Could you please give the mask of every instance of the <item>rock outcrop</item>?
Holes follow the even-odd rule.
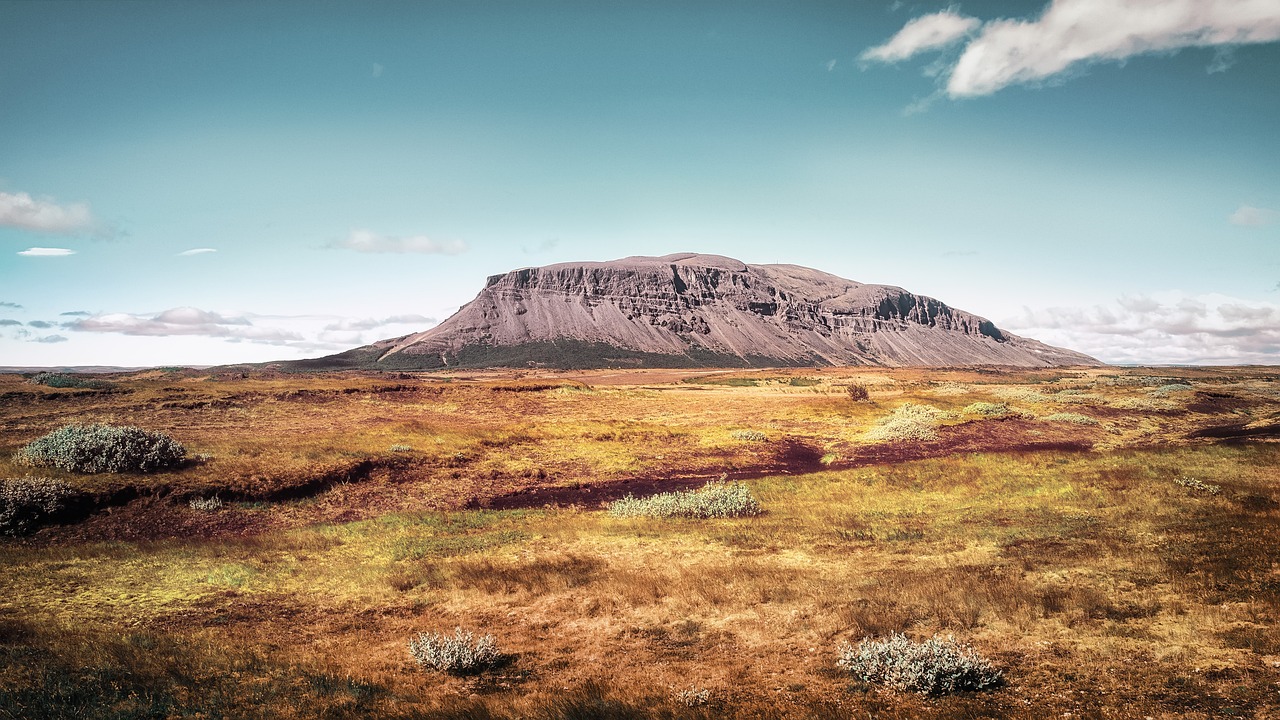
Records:
[[[309,363],[336,366],[402,368],[505,366],[589,367],[606,366],[799,366],[832,365],[917,366],[997,365],[1034,367],[1101,364],[1093,358],[1004,332],[985,319],[896,287],[858,283],[809,268],[792,265],[751,265],[716,255],[676,254],[662,257],[633,257],[607,262],[566,263],[518,270],[491,277],[477,297],[447,320],[430,330],[384,341]]]

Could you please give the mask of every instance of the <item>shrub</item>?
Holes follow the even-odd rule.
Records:
[[[452,636],[438,632],[422,633],[409,641],[409,652],[421,667],[457,675],[476,673],[495,665],[501,657],[492,634],[477,638],[474,634],[458,626]]]
[[[51,372],[42,372],[33,376],[28,383],[58,388],[106,389],[112,387],[111,383],[105,381]]]
[[[968,414],[975,414],[990,418],[1003,418],[1010,414],[1010,409],[1008,405],[1004,403],[976,402],[965,407],[964,412]]]
[[[402,444],[395,444],[389,447],[390,452],[397,453],[408,452],[412,451],[412,447],[408,445]]]
[[[875,427],[871,428],[865,435],[866,439],[876,441],[892,441],[905,440],[924,441],[937,439],[936,427],[944,419],[951,418],[951,414],[929,405],[922,405],[908,402],[898,407],[889,415],[880,419]]]
[[[736,430],[731,433],[731,437],[737,440],[752,442],[762,442],[767,441],[767,436],[762,432],[754,430]]]
[[[854,383],[845,386],[845,388],[850,400],[857,402],[866,402],[870,400],[869,392],[866,386],[858,383]]]
[[[1154,397],[1161,398],[1166,397],[1172,393],[1191,390],[1192,385],[1184,383],[1169,383],[1161,386],[1147,393]]]
[[[709,482],[700,489],[681,492],[661,493],[644,498],[636,498],[631,494],[608,505],[609,514],[615,517],[673,517],[718,518],[752,516],[760,514],[761,508],[748,486],[741,482],[727,483],[722,480]]]
[[[691,688],[677,692],[675,696],[676,700],[681,704],[688,707],[703,707],[709,705],[711,701],[711,693],[709,689],[697,687],[691,687]]]
[[[900,634],[895,633],[884,639],[865,638],[856,647],[846,643],[839,646],[837,664],[865,682],[884,685],[900,691],[911,691],[931,695],[940,695],[960,691],[983,690],[999,686],[1003,673],[971,648],[956,642],[953,638],[936,636],[923,641],[913,641]]]
[[[1054,422],[1065,422],[1080,425],[1098,425],[1099,421],[1094,418],[1084,415],[1076,413],[1056,413],[1038,418],[1043,421]]]
[[[1220,486],[1205,483],[1195,478],[1187,476],[1181,476],[1174,481],[1179,485],[1196,491],[1203,492],[1213,495],[1219,494],[1221,490]]]
[[[224,503],[220,498],[215,495],[208,498],[202,498],[196,497],[189,500],[188,504],[190,508],[200,511],[215,511],[223,507]]]
[[[0,480],[0,533],[17,536],[24,534],[61,510],[73,493],[72,488],[64,481],[42,477],[29,477]]]
[[[67,471],[87,473],[140,471],[148,472],[180,464],[185,459],[185,448],[167,435],[130,426],[116,426],[100,424],[64,426],[28,444],[15,454],[14,460],[24,465],[54,467]]]

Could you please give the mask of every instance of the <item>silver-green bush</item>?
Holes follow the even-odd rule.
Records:
[[[1098,425],[1099,421],[1092,417],[1076,413],[1056,413],[1038,418],[1042,421],[1053,422],[1065,422],[1080,425]]]
[[[952,418],[952,414],[932,406],[907,402],[897,408],[890,414],[878,420],[876,425],[866,432],[864,437],[868,440],[877,441],[929,441],[937,438],[936,427],[944,420]]]
[[[457,627],[453,635],[437,632],[421,633],[409,641],[409,652],[421,667],[458,675],[463,675],[481,671],[496,664],[501,657],[492,634],[477,638],[472,632]]]
[[[177,465],[185,460],[185,450],[181,444],[162,433],[148,431],[132,426],[116,426],[101,424],[64,426],[26,445],[15,454],[14,460],[20,464],[39,467],[53,467],[67,471],[85,473],[142,471],[149,472]]]
[[[25,477],[0,480],[0,534],[19,535],[29,532],[49,517],[59,512],[74,493],[71,487],[63,481],[44,477]]]
[[[681,492],[666,492],[640,499],[630,495],[608,505],[609,514],[615,517],[659,517],[726,518],[758,515],[761,511],[759,503],[745,484],[740,482],[711,481],[700,489]]]
[[[1221,490],[1220,486],[1205,483],[1198,479],[1188,476],[1183,476],[1174,480],[1179,485],[1189,489],[1214,495],[1220,494]]]
[[[194,510],[210,512],[218,510],[222,508],[225,503],[216,495],[207,498],[193,497],[188,502],[189,507]]]
[[[57,388],[105,389],[112,387],[111,383],[101,380],[50,372],[41,372],[30,378],[28,383]]]
[[[864,682],[883,685],[902,691],[910,691],[931,695],[941,695],[959,691],[983,690],[999,686],[1003,673],[973,649],[954,640],[937,636],[923,641],[913,641],[903,635],[895,633],[884,639],[865,638],[856,647],[846,643],[837,648],[837,664]]]
[[[762,432],[754,430],[736,430],[731,432],[731,437],[737,440],[751,442],[762,442],[767,441],[767,436]]]
[[[1003,403],[975,402],[965,407],[964,412],[968,414],[975,414],[990,418],[1003,418],[1010,414],[1011,410],[1007,404]]]

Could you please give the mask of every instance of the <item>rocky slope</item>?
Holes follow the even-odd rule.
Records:
[[[450,366],[538,366],[559,367],[632,366],[789,366],[844,365],[913,366],[1000,365],[1032,367],[1100,364],[1093,358],[1004,332],[985,319],[896,287],[859,283],[796,265],[750,265],[718,255],[677,254],[660,257],[633,257],[607,262],[566,263],[518,270],[491,277],[477,298],[435,328],[302,364],[306,367],[432,368]]]

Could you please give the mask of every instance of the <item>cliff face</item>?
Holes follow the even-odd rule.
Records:
[[[1022,366],[1097,365],[1093,358],[1000,331],[990,321],[896,287],[858,283],[795,265],[750,265],[722,256],[679,254],[660,257],[634,257],[599,263],[570,263],[522,269],[491,277],[478,297],[440,325],[424,332],[379,342],[350,353],[387,368],[529,364],[568,367],[599,365],[685,366],[690,365],[820,365],[945,366],[984,364]]]

